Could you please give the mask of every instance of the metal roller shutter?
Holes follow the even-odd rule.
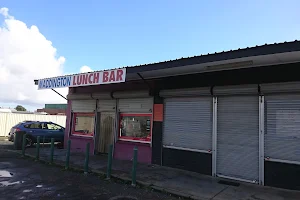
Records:
[[[259,179],[259,96],[223,96],[219,97],[218,96],[217,119],[217,176],[229,177],[235,179],[258,183]]]
[[[72,100],[72,112],[95,112],[96,108],[96,100]]]
[[[289,162],[293,163],[300,164],[300,94],[277,94],[275,95],[265,95],[265,136],[264,140],[265,144],[265,157],[267,157],[271,160],[282,162]]]
[[[98,104],[97,109],[98,107],[98,112],[115,112],[116,110],[116,100],[98,100]]]
[[[163,138],[163,145],[167,146],[183,148],[187,148],[193,150],[201,150],[206,152],[210,152],[212,144],[212,97],[195,97],[193,98],[166,98],[164,104],[165,108],[164,115]]]
[[[119,99],[118,102],[118,108],[119,112],[124,113],[152,113],[153,105],[153,98],[135,98],[133,99]]]

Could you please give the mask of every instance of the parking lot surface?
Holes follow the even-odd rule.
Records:
[[[178,197],[173,197],[167,194],[158,192],[144,188],[134,188],[130,185],[114,181],[107,181],[95,175],[83,175],[82,173],[78,172],[65,171],[61,168],[37,162],[27,159],[20,158],[20,155],[6,151],[0,147],[0,200],[31,199],[83,199],[87,200],[91,199],[112,200],[130,200],[134,199],[143,200],[167,200],[178,199]]]

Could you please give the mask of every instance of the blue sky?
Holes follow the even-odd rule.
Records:
[[[48,39],[57,50],[58,56],[64,56],[66,60],[64,67],[64,73],[71,73],[78,72],[81,66],[86,65],[95,70],[106,69],[150,63],[197,55],[270,43],[288,41],[300,39],[300,0],[259,0],[245,1],[231,0],[225,1],[209,0],[154,0],[150,1],[126,0],[112,1],[90,0],[83,1],[59,0],[44,1],[38,0],[0,0],[0,7],[7,7],[11,15],[27,24],[27,26],[36,25],[41,33]]]
[[[281,1],[277,0],[262,0],[242,1],[234,0],[222,1],[212,0],[208,1],[192,0],[163,0],[141,1],[136,0],[118,1],[104,1],[98,0],[76,1],[67,0],[63,1],[53,0],[49,1],[33,0],[22,1],[18,0],[1,0],[1,7],[8,7],[13,16],[29,25],[37,25],[41,33],[49,39],[58,50],[58,54],[66,57],[65,69],[66,73],[74,71],[83,65],[89,65],[93,70],[119,67],[161,61],[183,57],[250,46],[259,44],[279,42],[300,39],[300,1],[296,0]]]

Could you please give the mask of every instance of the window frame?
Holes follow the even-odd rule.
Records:
[[[95,133],[95,113],[89,112],[74,112],[76,113],[72,113],[72,127],[71,136],[81,137],[92,138],[94,137]],[[77,116],[93,117],[94,123],[94,128],[93,133],[86,134],[80,133],[82,132],[77,132],[75,131],[76,121]]]
[[[141,143],[151,144],[152,140],[152,131],[153,121],[153,117],[152,113],[143,114],[139,113],[119,113],[118,124],[118,141],[136,142]],[[150,131],[149,138],[151,139],[147,140],[143,139],[134,137],[126,136],[121,136],[121,121],[122,117],[128,117],[126,116],[145,117],[150,117]]]
[[[43,130],[42,124],[45,122],[32,122],[30,123],[29,123],[25,125],[24,124],[24,128],[36,130],[38,129]],[[32,126],[34,124],[40,124],[38,125],[42,127],[40,128],[31,128],[31,124]]]
[[[52,122],[47,122],[46,124],[47,130],[58,130],[59,131],[64,130],[64,126],[63,128],[62,126]],[[60,129],[49,129],[48,124],[54,125],[60,127]]]

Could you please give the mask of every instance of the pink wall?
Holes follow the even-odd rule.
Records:
[[[71,152],[85,152],[86,146],[86,145],[89,141],[90,145],[90,153],[93,154],[94,152],[94,142],[93,138],[89,138],[77,136],[70,136],[69,134],[70,128],[71,110],[71,100],[68,100],[68,103],[66,115],[66,125],[64,143],[64,148],[68,147],[67,146],[67,142],[70,138],[71,142]]]
[[[133,157],[133,149],[136,145],[138,149],[138,162],[143,163],[151,163],[151,156],[152,152],[151,149],[150,144],[147,144],[132,142],[118,141],[115,145],[114,153],[114,157],[115,159],[126,160],[131,160]]]
[[[86,150],[86,144],[89,143],[90,143],[90,154],[92,155],[94,152],[94,140],[92,138],[80,137],[74,136],[70,136],[71,142],[71,152],[85,152]]]

